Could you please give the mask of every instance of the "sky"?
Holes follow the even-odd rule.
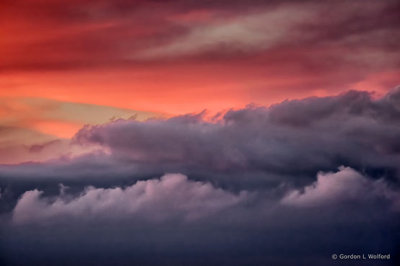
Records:
[[[344,265],[394,265],[398,262],[400,221],[400,4],[395,0],[340,0],[336,1],[296,0],[213,0],[112,0],[1,0],[0,8],[0,265],[228,265],[330,265],[336,263],[331,258],[332,254],[392,254],[388,260],[338,261]]]

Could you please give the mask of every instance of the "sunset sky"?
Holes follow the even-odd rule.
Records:
[[[111,117],[135,113],[168,116],[205,110],[214,113],[251,104],[268,105],[287,99],[332,95],[351,89],[384,92],[397,85],[400,72],[398,41],[398,1],[337,1],[333,4],[326,1],[153,1],[18,0],[3,0],[0,6],[0,119],[3,127],[17,127],[63,138],[70,137],[84,124],[104,122]]]
[[[400,88],[400,3],[396,0],[283,1],[197,0],[0,0],[0,213],[7,218],[0,223],[15,229],[13,223],[41,223],[48,218],[55,227],[63,216],[75,222],[76,215],[85,216],[88,212],[101,218],[110,206],[117,218],[110,223],[123,224],[133,217],[138,228],[147,219],[169,225],[184,217],[190,221],[185,230],[192,230],[192,226],[212,230],[224,223],[213,215],[225,209],[231,219],[230,226],[239,226],[241,233],[225,243],[223,237],[211,240],[217,246],[230,245],[229,254],[243,248],[245,256],[238,258],[238,262],[274,262],[278,265],[293,265],[293,261],[267,260],[249,247],[252,238],[244,231],[253,227],[263,232],[280,227],[279,222],[265,222],[271,226],[268,230],[261,226],[265,219],[285,220],[283,226],[288,238],[293,229],[286,219],[300,219],[299,231],[306,230],[302,225],[335,217],[331,229],[344,222],[335,211],[341,206],[337,198],[355,200],[361,206],[371,204],[382,212],[380,218],[371,222],[373,229],[360,235],[380,238],[383,247],[365,246],[372,252],[392,252],[398,237],[388,237],[378,227],[399,228],[392,220],[400,214]],[[13,262],[19,246],[12,242],[11,232],[0,245],[0,261]],[[330,257],[315,247],[305,265],[328,265],[321,262]],[[311,206],[323,209],[329,202],[332,211],[319,220],[302,209]],[[139,197],[145,193],[133,215],[124,204]],[[340,247],[348,252],[363,251],[358,242]],[[349,235],[358,235],[352,228],[365,212],[350,218]],[[208,237],[196,243],[197,231],[188,241],[196,247],[210,242]],[[94,193],[110,205],[97,207],[90,193]],[[253,220],[241,219],[266,208],[270,211]],[[167,254],[178,254],[173,247],[178,246],[180,228],[178,234]],[[18,237],[28,243],[36,241],[21,232]],[[64,185],[71,187],[71,194],[64,199]],[[273,253],[286,247],[282,243],[267,252]],[[207,221],[192,225],[191,221],[201,216]],[[332,243],[316,234],[315,242]],[[85,225],[77,223],[76,228],[87,233]],[[268,242],[263,234],[256,243]],[[130,242],[143,248],[139,253],[144,256],[148,249]],[[170,244],[169,240],[160,244],[159,249]],[[164,201],[179,202],[166,207]],[[60,195],[54,198],[60,183]],[[299,243],[309,243],[299,236]],[[87,209],[81,212],[80,201]],[[150,238],[159,239],[156,231]],[[118,200],[110,199],[119,193]],[[364,199],[366,191],[372,195]],[[164,265],[153,261],[150,265]],[[114,239],[110,230],[107,237]]]

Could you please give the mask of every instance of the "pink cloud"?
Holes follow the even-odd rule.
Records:
[[[13,220],[16,224],[33,223],[49,223],[67,218],[81,220],[94,219],[117,220],[126,219],[139,220],[143,219],[148,221],[159,222],[180,217],[184,220],[189,221],[212,215],[228,208],[238,205],[246,199],[248,193],[244,192],[236,195],[215,187],[208,183],[189,181],[186,176],[179,174],[167,174],[158,179],[153,179],[145,181],[139,181],[129,187],[102,188],[88,187],[78,196],[67,194],[63,186],[59,196],[53,197],[43,196],[43,192],[36,189],[25,192],[19,200],[13,212]]]
[[[292,190],[281,200],[282,204],[300,207],[332,206],[342,202],[360,202],[379,198],[389,200],[394,210],[400,211],[400,194],[397,192],[390,189],[387,185],[384,180],[380,179],[375,181],[368,179],[358,172],[351,168],[340,166],[338,172],[335,173],[331,172],[326,173],[322,172],[318,173],[316,181],[310,185],[305,187],[301,190]]]

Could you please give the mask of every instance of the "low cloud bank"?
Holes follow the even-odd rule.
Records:
[[[66,194],[64,186],[59,196],[51,198],[41,197],[44,191],[34,190],[25,192],[17,204],[13,212],[13,221],[18,224],[34,222],[47,222],[55,220],[61,221],[65,218],[86,221],[84,220],[97,218],[109,220],[119,220],[129,218],[150,220],[159,222],[179,217],[185,220],[192,220],[207,216],[238,204],[246,199],[246,192],[235,195],[220,189],[214,188],[211,184],[189,181],[186,176],[179,174],[167,174],[158,179],[153,179],[145,181],[139,181],[133,185],[125,188],[118,187],[105,189],[92,187],[88,187],[80,194],[76,196]]]
[[[78,194],[68,193],[68,188],[60,185],[60,194],[56,196],[43,196],[44,192],[36,189],[24,192],[13,210],[12,220],[14,224],[47,224],[62,223],[67,220],[77,224],[88,221],[96,221],[97,223],[127,221],[142,223],[153,222],[157,223],[176,222],[197,222],[208,223],[217,216],[222,214],[240,218],[242,222],[251,223],[255,220],[269,219],[281,213],[280,206],[287,206],[295,208],[309,208],[313,207],[334,208],[344,206],[349,203],[361,210],[370,208],[372,204],[381,204],[386,207],[385,213],[395,213],[400,211],[400,193],[388,187],[387,183],[382,179],[374,181],[365,177],[355,170],[348,167],[340,167],[336,173],[318,173],[317,181],[310,185],[299,189],[286,188],[286,192],[278,194],[268,193],[252,193],[245,191],[235,194],[220,188],[216,188],[209,183],[191,181],[185,176],[181,174],[167,174],[158,179],[139,181],[132,185],[125,187],[103,188],[88,187]]]

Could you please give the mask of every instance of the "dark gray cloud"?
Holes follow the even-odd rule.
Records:
[[[229,111],[215,122],[204,121],[201,114],[176,117],[166,120],[150,120],[145,123],[127,120],[121,120],[108,124],[84,128],[75,137],[76,141],[82,144],[97,144],[109,149],[112,157],[134,164],[164,165],[167,170],[195,172],[210,171],[217,175],[245,175],[251,184],[251,175],[265,174],[264,181],[272,180],[274,175],[293,175],[300,179],[302,175],[310,177],[320,170],[331,170],[340,165],[349,166],[377,177],[381,175],[396,182],[399,169],[397,162],[400,150],[399,134],[400,126],[399,89],[395,89],[380,99],[373,99],[371,95],[365,92],[352,91],[338,96],[321,98],[314,97],[302,100],[286,101],[268,108],[250,106],[246,109]]]
[[[49,182],[54,184],[69,182],[75,182],[84,185],[113,185],[130,184],[139,179],[146,179],[172,172],[185,174],[191,179],[208,181],[219,187],[227,188],[234,191],[247,190],[255,190],[278,186],[283,183],[302,186],[312,183],[318,171],[335,171],[339,165],[348,166],[373,178],[383,178],[394,186],[398,186],[400,143],[398,137],[400,133],[400,89],[394,89],[382,98],[376,99],[366,92],[352,91],[336,96],[320,98],[314,97],[301,100],[285,101],[267,108],[252,106],[239,110],[233,110],[211,120],[204,120],[204,114],[192,114],[165,119],[153,119],[143,122],[132,120],[119,120],[101,125],[83,127],[74,138],[75,144],[100,147],[104,152],[98,151],[72,158],[64,157],[43,163],[28,163],[0,167],[0,179],[4,182]]]

